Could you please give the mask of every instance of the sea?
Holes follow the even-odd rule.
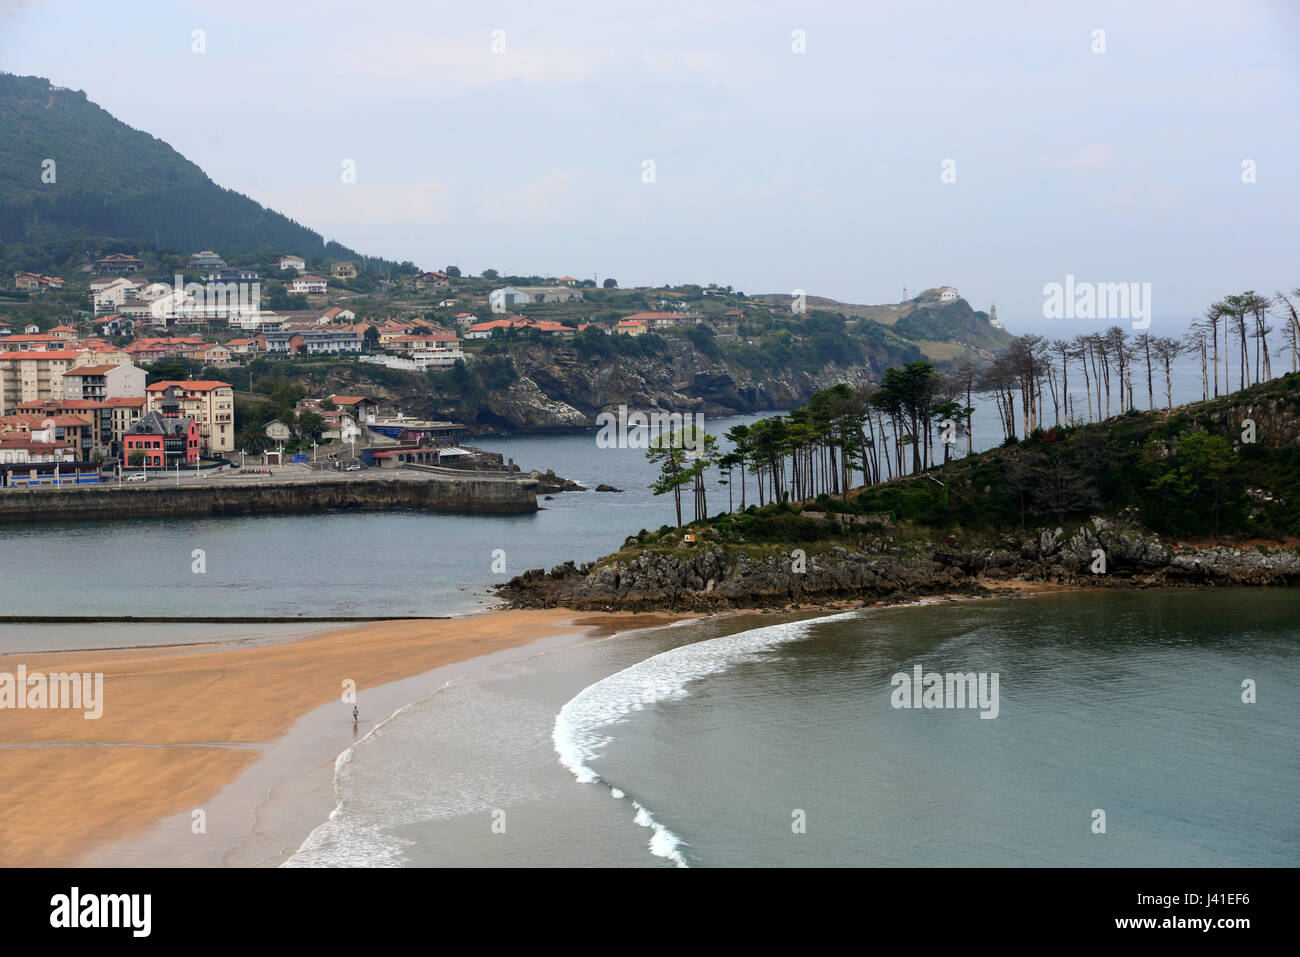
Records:
[[[1296,737],[1300,730],[1300,594],[1294,590],[1242,589],[1053,594],[1011,599],[928,602],[788,621],[712,619],[581,643],[501,665],[448,684],[400,711],[336,762],[336,809],[286,862],[291,866],[1294,866],[1300,862]],[[896,707],[900,676],[911,677],[918,665],[926,672],[997,676],[997,709]]]
[[[402,683],[402,700],[334,760],[332,811],[302,824],[301,840],[266,862],[297,866],[583,866],[1300,865],[1299,768],[1294,743],[1300,730],[1300,593],[1286,589],[1211,589],[1057,594],[979,601],[940,600],[838,613],[719,615],[662,627],[532,647],[479,667]],[[319,630],[310,623],[35,625],[11,620],[26,615],[322,617],[463,616],[493,607],[492,585],[531,568],[593,560],[618,548],[627,536],[674,522],[672,502],[647,490],[653,470],[641,450],[600,448],[588,432],[561,436],[483,436],[473,444],[501,452],[524,469],[550,469],[589,488],[604,482],[623,491],[555,494],[530,516],[446,515],[410,512],[129,520],[0,527],[0,652],[210,641],[271,642]],[[984,693],[929,708],[919,687],[933,677]],[[975,448],[988,448],[1002,438],[987,407],[976,413]],[[740,488],[712,485],[709,512],[740,504]],[[1175,398],[1199,398],[1199,375],[1187,375]],[[714,435],[757,416],[707,420]]]

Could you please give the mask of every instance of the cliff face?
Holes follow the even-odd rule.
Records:
[[[995,547],[961,547],[954,543],[896,544],[882,539],[874,550],[855,551],[838,545],[820,553],[749,554],[739,549],[704,545],[689,551],[645,552],[579,568],[570,563],[549,571],[532,570],[500,587],[500,594],[511,606],[633,610],[666,609],[705,611],[835,601],[895,601],[935,595],[996,593],[1017,582],[1096,587],[1131,587],[1300,584],[1300,553],[1290,548],[1174,547],[1136,526],[1095,518],[1068,535],[1059,526],[1022,539],[1008,537]]]
[[[508,389],[492,396],[478,418],[482,423],[538,430],[591,426],[600,412],[623,404],[632,409],[660,408],[676,412],[699,412],[711,417],[790,407],[802,403],[815,391],[843,381],[853,385],[878,380],[882,370],[869,366],[843,368],[829,365],[815,373],[787,370],[758,375],[721,360],[710,360],[684,342],[676,340],[669,355],[653,360],[618,357],[610,361],[582,359],[575,349],[555,348],[515,354],[515,362],[521,378]]]
[[[460,393],[441,386],[427,373],[395,371],[357,362],[283,368],[283,372],[314,394],[366,394],[388,409],[399,409],[406,414],[462,421],[474,431],[565,431],[592,426],[598,413],[625,404],[630,409],[660,408],[671,412],[699,412],[712,417],[788,408],[804,403],[815,391],[843,382],[854,385],[880,381],[886,367],[922,357],[879,343],[867,348],[865,361],[854,366],[826,365],[812,372],[787,368],[754,372],[725,357],[709,358],[684,339],[666,339],[666,353],[649,357],[584,357],[573,344],[550,342],[510,353],[518,378],[504,388],[489,388],[479,400],[466,400]]]

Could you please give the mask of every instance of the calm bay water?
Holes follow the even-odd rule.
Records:
[[[563,493],[541,503],[543,510],[529,515],[466,515],[413,512],[339,512],[310,515],[153,519],[0,526],[0,597],[7,615],[328,616],[456,615],[481,610],[493,602],[487,588],[531,568],[549,568],[571,559],[581,564],[618,549],[628,534],[674,522],[671,497],[655,497],[646,489],[655,472],[640,449],[598,449],[595,432],[561,436],[484,437],[475,443],[512,457],[522,469],[550,469],[589,488],[603,482],[625,491],[618,493]],[[0,625],[0,646],[21,646],[24,634],[48,648],[48,640],[25,625],[21,635],[9,634],[16,626]],[[711,420],[708,429],[722,431],[756,416]],[[710,511],[726,508],[726,489],[713,490]],[[193,572],[195,549],[204,550],[205,572]],[[505,572],[494,571],[494,551],[505,552]]]
[[[490,586],[531,568],[550,568],[565,561],[586,562],[618,549],[627,536],[675,522],[671,496],[657,497],[647,491],[656,471],[640,449],[598,448],[595,431],[563,436],[492,436],[475,438],[475,444],[510,457],[523,469],[550,469],[589,488],[604,483],[623,490],[619,493],[562,493],[540,503],[544,510],[527,516],[453,515],[407,512],[125,520],[0,527],[0,600],[7,615],[334,616],[465,614],[491,605]],[[974,420],[974,448],[985,449],[1002,441],[995,412],[981,399]],[[0,647],[51,646],[41,633],[0,625]],[[1200,397],[1199,368],[1184,360],[1174,396],[1178,402]],[[708,510],[715,514],[728,506],[728,490],[713,473]],[[720,437],[735,424],[753,422],[759,415],[706,420],[707,431]],[[192,569],[195,549],[204,551],[206,571],[196,575]],[[749,503],[757,500],[752,476],[747,481]],[[741,499],[739,480],[730,491],[737,508]],[[498,549],[504,552],[504,571],[493,561]]]
[[[898,607],[779,624],[716,619],[557,650],[459,681],[415,703],[343,756],[336,779],[339,808],[290,861],[295,865],[937,866],[1088,866],[1297,865],[1300,861],[1299,774],[1294,743],[1300,728],[1300,592],[1279,589],[1121,592]],[[891,706],[891,677],[919,663],[927,670],[998,672],[1001,709],[994,720],[971,710],[900,710]],[[1244,679],[1257,683],[1258,703],[1241,702]],[[1106,813],[1106,834],[1091,831],[1097,809]]]

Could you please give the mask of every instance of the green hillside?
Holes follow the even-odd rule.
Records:
[[[917,301],[915,308],[897,320],[891,327],[895,333],[910,340],[925,340],[963,344],[992,353],[1000,352],[1011,344],[1012,336],[1004,330],[995,328],[989,324],[987,313],[973,310],[966,300],[959,299],[946,303],[931,301]]]
[[[308,257],[359,258],[356,253],[235,191],[218,186],[198,167],[161,140],[125,125],[78,91],[55,88],[44,78],[0,75],[0,242],[45,242],[75,233],[88,237],[139,238],[183,250],[276,247]],[[42,172],[54,160],[55,182],[43,182]]]

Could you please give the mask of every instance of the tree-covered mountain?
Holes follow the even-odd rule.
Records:
[[[55,87],[45,78],[0,73],[0,243],[45,242],[75,233],[87,237],[137,238],[184,250],[274,247],[307,257],[360,258],[355,252],[237,192],[218,186],[199,168],[160,139],[128,126],[88,99],[84,92]]]

